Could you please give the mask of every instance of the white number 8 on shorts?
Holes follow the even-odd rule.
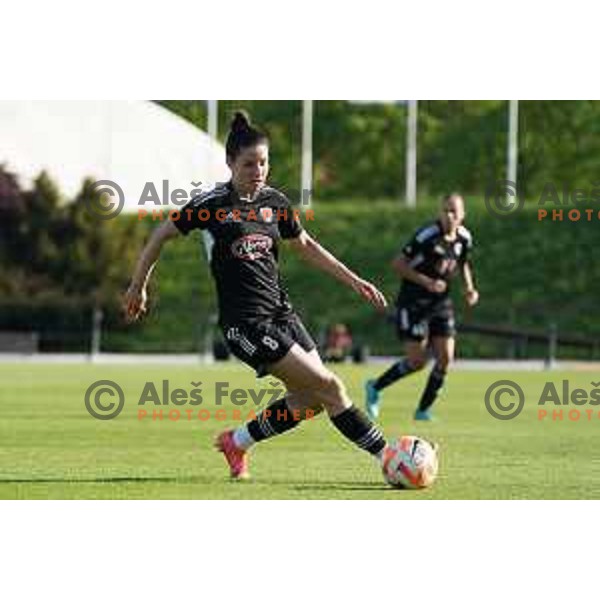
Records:
[[[269,348],[274,351],[278,349],[279,345],[279,344],[276,340],[271,337],[267,335],[264,335],[262,339],[263,344]]]

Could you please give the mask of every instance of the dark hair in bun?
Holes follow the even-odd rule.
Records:
[[[269,144],[268,136],[263,132],[253,127],[250,121],[248,114],[244,111],[238,109],[235,113],[231,122],[230,129],[226,142],[226,151],[227,157],[234,161],[243,148],[254,146],[260,144]]]

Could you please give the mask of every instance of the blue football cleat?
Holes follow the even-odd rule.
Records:
[[[414,420],[419,421],[431,421],[434,419],[429,411],[425,411],[419,410],[417,409],[414,415]]]
[[[380,400],[380,395],[378,390],[374,386],[374,380],[369,380],[365,383],[366,405],[366,412],[370,419],[374,421],[378,419],[380,410],[379,404]]]

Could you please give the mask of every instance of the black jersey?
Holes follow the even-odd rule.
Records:
[[[400,293],[402,297],[417,295],[433,299],[441,299],[448,296],[451,280],[459,271],[468,260],[472,247],[472,235],[465,226],[459,226],[454,240],[447,240],[441,224],[438,220],[424,226],[417,230],[411,240],[403,247],[402,252],[411,268],[433,279],[441,279],[447,282],[447,290],[442,293],[432,293],[417,283],[404,279],[402,285]]]
[[[184,235],[195,229],[203,230],[205,247],[216,284],[221,325],[251,320],[282,317],[292,312],[292,308],[280,278],[278,267],[278,240],[298,237],[302,230],[299,218],[299,211],[294,211],[285,195],[274,188],[263,187],[252,201],[242,200],[229,182],[191,200],[179,213],[179,219],[173,222]]]

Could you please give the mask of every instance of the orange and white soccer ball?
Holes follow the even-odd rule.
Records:
[[[382,467],[384,478],[391,486],[402,489],[419,489],[431,486],[436,478],[438,470],[438,447],[426,440],[415,436],[403,436],[398,439],[393,440],[385,447],[382,459]]]

